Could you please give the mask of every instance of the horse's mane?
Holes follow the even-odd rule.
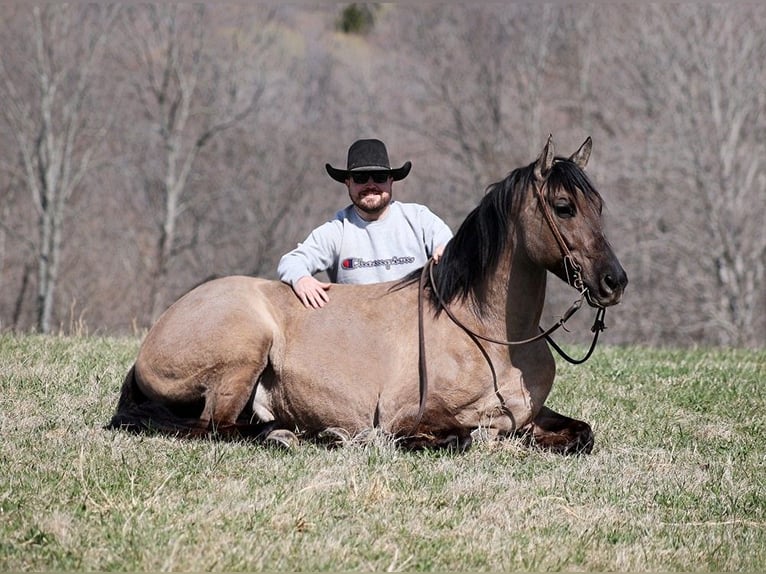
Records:
[[[527,166],[515,169],[504,179],[488,186],[484,195],[478,206],[471,211],[447,245],[440,261],[433,269],[433,276],[442,300],[446,305],[457,299],[462,300],[470,299],[481,313],[483,305],[482,291],[488,277],[494,273],[511,237],[511,231],[526,193],[534,193],[533,187],[535,162]],[[548,179],[547,190],[549,201],[556,189],[562,187],[573,194],[582,194],[587,200],[596,204],[597,210],[601,210],[601,198],[583,170],[567,158],[556,157]],[[412,283],[419,279],[423,268],[404,277],[400,285]],[[439,311],[440,307],[432,290],[429,297]]]

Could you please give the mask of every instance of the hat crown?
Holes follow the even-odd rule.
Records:
[[[348,150],[347,165],[345,170],[336,168],[328,163],[325,164],[326,171],[336,182],[346,183],[352,171],[375,171],[388,172],[393,181],[399,181],[407,177],[411,168],[411,162],[407,161],[400,168],[391,168],[386,147],[382,141],[377,139],[361,139],[354,142]]]
[[[382,141],[375,139],[365,139],[354,142],[349,149],[347,161],[347,170],[376,169],[390,169],[390,164],[386,146]]]

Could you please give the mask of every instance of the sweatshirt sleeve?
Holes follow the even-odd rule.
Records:
[[[427,250],[429,256],[432,256],[435,248],[441,245],[446,245],[453,235],[452,231],[446,223],[429,209],[423,205],[421,215],[423,227],[424,239]]]
[[[293,286],[297,280],[305,276],[313,275],[321,271],[329,271],[335,264],[341,243],[342,227],[342,222],[336,219],[328,222],[313,230],[304,242],[298,244],[296,248],[282,256],[279,262],[277,270],[280,280]]]

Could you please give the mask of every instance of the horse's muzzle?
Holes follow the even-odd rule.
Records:
[[[588,300],[593,305],[605,307],[615,305],[620,302],[623,293],[628,283],[628,278],[624,269],[618,264],[611,269],[601,274],[597,286],[588,286]]]

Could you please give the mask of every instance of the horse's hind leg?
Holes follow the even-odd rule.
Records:
[[[249,401],[256,398],[256,386],[265,366],[244,365],[238,368],[231,368],[212,385],[205,394],[205,403],[200,419],[212,431],[223,437],[251,437],[262,441],[268,445],[288,449],[293,448],[300,441],[294,433],[286,429],[278,428],[273,416],[264,405],[253,405],[262,412],[253,411],[254,421],[244,422],[239,420]],[[261,400],[267,395],[262,394]]]
[[[242,433],[242,425],[236,424],[253,394],[257,378],[262,369],[250,364],[228,369],[220,375],[215,382],[210,385],[205,393],[205,401],[203,410],[200,416],[201,421],[211,427],[215,431],[223,434]]]
[[[560,414],[544,406],[532,422],[519,429],[518,434],[522,435],[530,445],[561,454],[589,454],[592,450],[594,443],[594,437],[591,427],[586,423]]]
[[[473,440],[470,433],[462,429],[455,429],[454,432],[433,435],[421,434],[412,436],[402,437],[398,439],[398,444],[402,447],[408,450],[431,450],[444,449],[459,452],[464,452],[470,448]]]

